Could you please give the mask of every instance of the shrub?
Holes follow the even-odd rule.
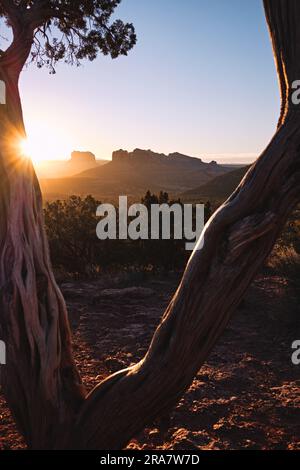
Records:
[[[296,251],[294,247],[289,246],[283,247],[285,246],[276,245],[271,254],[268,261],[268,266],[276,272],[285,276],[290,279],[298,281],[300,280],[300,254]]]
[[[132,269],[139,271],[175,270],[183,268],[190,253],[185,250],[185,240],[175,240],[172,236],[173,230],[171,224],[171,240],[109,240],[100,241],[96,235],[96,227],[99,220],[96,216],[96,208],[102,203],[91,196],[83,198],[79,196],[72,196],[63,201],[59,200],[47,203],[44,211],[46,228],[48,236],[52,262],[55,269],[61,273],[81,274],[91,276],[99,273],[100,269],[121,269],[125,270]],[[167,193],[162,192],[157,196],[148,191],[142,201],[149,209],[152,204],[163,203],[171,205],[175,202],[181,204],[180,200],[170,201]],[[210,204],[206,204],[205,213],[206,219],[211,215]]]

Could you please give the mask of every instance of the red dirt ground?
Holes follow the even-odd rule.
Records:
[[[207,362],[201,369],[190,388],[174,411],[169,431],[163,437],[154,423],[129,444],[129,448],[143,449],[300,449],[300,367],[291,363],[291,344],[296,339],[300,339],[299,287],[289,285],[285,278],[259,276],[252,285],[244,301],[224,333]],[[74,335],[74,351],[77,363],[85,383],[89,389],[109,374],[141,359],[146,350],[154,330],[178,282],[175,276],[171,276],[166,280],[156,279],[130,284],[139,288],[133,289],[116,279],[86,282],[72,281],[61,286],[67,302]],[[0,393],[0,449],[24,449],[24,444],[16,429],[4,400]],[[119,290],[105,292],[106,288]]]

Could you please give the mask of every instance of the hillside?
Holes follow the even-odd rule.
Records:
[[[216,177],[210,181],[198,187],[191,190],[185,191],[182,195],[183,200],[189,200],[208,199],[213,200],[224,201],[233,191],[238,185],[246,173],[250,166],[245,166],[232,171],[226,173]]]
[[[35,165],[35,169],[37,174],[39,178],[54,178],[61,177],[59,178],[71,177],[86,170],[92,169],[100,166],[108,162],[105,160],[98,160],[93,153],[89,152],[73,151],[69,160],[48,160],[37,162]]]
[[[176,152],[168,155],[160,154],[147,150],[136,149],[132,152],[120,150],[112,153],[112,161],[104,165],[89,169],[71,178],[45,179],[41,180],[42,191],[46,197],[55,197],[72,194],[92,194],[98,197],[114,197],[120,194],[126,194],[130,196],[141,196],[149,189],[153,191],[165,190],[172,194],[177,194],[201,184],[206,183],[216,177],[231,170],[220,165],[215,162],[205,163],[199,158],[193,158]]]

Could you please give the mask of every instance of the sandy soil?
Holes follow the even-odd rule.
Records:
[[[282,277],[260,276],[253,283],[245,299],[205,365],[201,369],[190,388],[174,411],[169,431],[163,436],[154,423],[129,444],[129,448],[144,449],[300,449],[300,367],[291,363],[291,344],[296,339],[300,339],[299,289],[291,285]],[[119,279],[114,279],[89,282],[75,281],[62,284],[62,289],[67,301],[74,337],[74,351],[77,363],[85,383],[89,389],[112,372],[136,362],[143,356],[162,313],[176,287],[178,279],[173,275],[166,280],[156,279],[140,282],[125,283]],[[23,442],[16,429],[4,400],[0,394],[0,449],[15,449],[24,448]]]

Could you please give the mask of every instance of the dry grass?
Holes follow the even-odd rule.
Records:
[[[267,265],[277,273],[285,276],[290,279],[300,281],[300,255],[293,247],[289,246],[285,247],[276,245],[271,254],[268,260]]]

